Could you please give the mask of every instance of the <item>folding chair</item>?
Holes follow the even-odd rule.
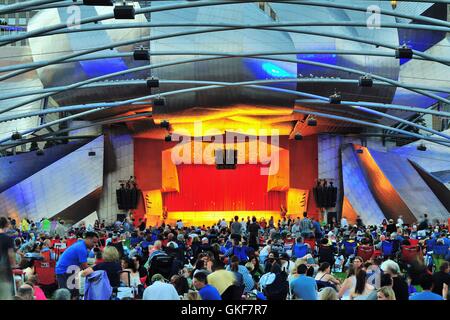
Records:
[[[406,263],[410,263],[416,259],[420,254],[420,248],[417,246],[410,246],[412,245],[406,246],[408,245],[404,245],[402,246],[401,247],[401,260]]]
[[[36,283],[39,285],[48,286],[56,284],[56,279],[55,270],[56,262],[51,260],[47,262],[43,261],[37,261],[37,259],[34,263],[35,273],[36,273],[38,282]]]
[[[363,260],[364,262],[370,260],[374,252],[374,246],[362,245],[357,247],[357,256],[360,256]]]

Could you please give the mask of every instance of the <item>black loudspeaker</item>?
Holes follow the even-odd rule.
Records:
[[[413,53],[412,49],[406,46],[402,46],[402,47],[397,48],[395,52],[395,55],[397,59],[410,59],[413,57]]]
[[[334,207],[336,206],[337,196],[337,188],[331,185],[327,186],[319,185],[313,188],[313,194],[317,207],[322,208],[327,208]]]
[[[116,194],[118,207],[119,210],[125,210],[136,209],[139,200],[140,190],[136,188],[122,188],[116,190]]]
[[[373,85],[373,79],[368,75],[364,76],[361,76],[359,79],[359,86],[362,87],[372,87]]]
[[[126,214],[117,214],[117,221],[121,221],[121,222],[125,220],[126,218]]]
[[[148,78],[146,79],[146,83],[148,88],[155,88],[159,87],[159,79],[155,78],[151,77],[153,78]]]
[[[335,93],[329,97],[329,100],[330,104],[340,104],[342,100],[342,98],[341,94],[337,93]]]
[[[337,223],[338,222],[337,219],[337,212],[328,212],[327,217],[327,224],[332,224],[333,222],[333,217]]]
[[[83,0],[83,5],[94,6],[113,6],[113,2],[110,0]]]
[[[147,49],[141,48],[139,48],[134,50],[133,55],[134,60],[149,60],[149,53]]]

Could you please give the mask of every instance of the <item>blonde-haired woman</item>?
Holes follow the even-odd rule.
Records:
[[[87,276],[95,271],[102,270],[106,271],[109,280],[112,287],[120,287],[120,276],[119,272],[122,271],[120,260],[120,256],[118,251],[115,247],[111,246],[106,246],[103,251],[102,256],[104,261],[98,264],[97,264],[82,271],[82,276],[86,277]]]
[[[377,300],[396,300],[395,293],[392,288],[388,286],[383,286],[385,287],[381,287],[377,292]]]
[[[338,293],[334,288],[330,287],[323,287],[319,292],[319,300],[326,300],[330,301],[339,300],[338,297]]]

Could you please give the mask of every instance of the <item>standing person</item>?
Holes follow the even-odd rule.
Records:
[[[14,244],[12,238],[7,235],[6,231],[9,226],[9,221],[4,217],[0,217],[0,300],[8,300],[12,298],[14,294],[13,279],[12,269],[16,264],[14,249]]]
[[[84,240],[80,240],[65,250],[59,259],[56,265],[55,271],[58,283],[58,288],[65,288],[70,289],[74,295],[79,290],[76,288],[68,288],[68,282],[70,279],[75,268],[80,268],[83,270],[88,268],[87,260],[88,256],[88,252],[98,243],[99,239],[98,233],[90,232],[86,232]]]
[[[388,274],[392,277],[393,285],[393,290],[395,294],[397,300],[408,300],[409,296],[409,288],[407,282],[401,277],[399,265],[395,262],[391,260],[386,260],[381,266],[382,271],[387,274]]]
[[[236,216],[234,218],[234,222],[232,222],[230,227],[231,231],[231,238],[238,239],[239,242],[241,240],[242,230],[242,226],[240,222],[238,221],[240,217]]]
[[[256,252],[259,248],[258,241],[258,233],[259,235],[260,226],[257,222],[257,220],[255,216],[253,216],[252,219],[252,223],[250,224],[248,229],[249,233],[249,246],[252,247]]]
[[[447,299],[448,293],[448,289],[450,286],[450,266],[449,262],[446,261],[441,264],[439,271],[434,273],[433,276],[433,288],[432,292],[436,294],[440,295],[445,299]]]
[[[301,235],[304,238],[310,238],[313,234],[313,225],[310,219],[307,218],[307,212],[304,212],[303,215],[304,218],[302,219],[300,223]]]
[[[400,215],[397,220],[398,227],[403,228],[404,220],[403,222],[403,217],[404,216]]]
[[[342,216],[340,225],[341,225],[342,228],[347,228],[348,226],[348,222],[345,216]]]
[[[361,217],[358,215],[356,220],[356,224],[358,228],[363,227],[364,225],[364,224]]]

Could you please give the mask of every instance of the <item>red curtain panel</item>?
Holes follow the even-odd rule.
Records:
[[[286,206],[285,192],[267,191],[267,187],[268,177],[260,174],[263,167],[261,164],[247,164],[237,165],[237,169],[223,170],[219,170],[213,165],[183,165],[177,166],[180,188],[180,192],[169,192],[163,194],[163,201],[168,211],[264,211],[279,211],[281,203]]]

